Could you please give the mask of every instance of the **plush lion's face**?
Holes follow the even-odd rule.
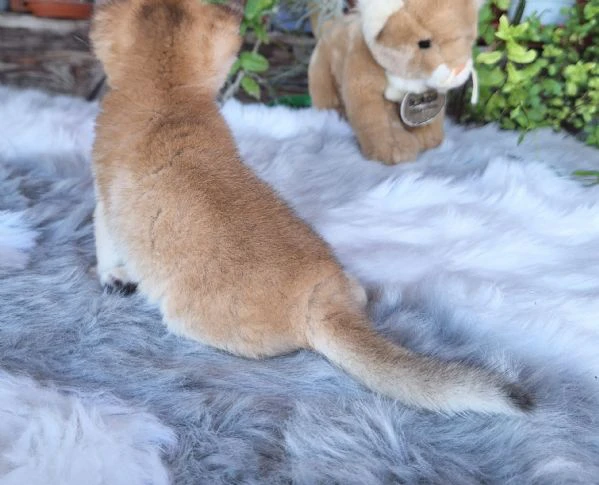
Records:
[[[386,70],[389,80],[398,89],[415,92],[433,89],[443,92],[463,84],[472,75],[472,47],[477,34],[477,18],[481,0],[362,0],[360,7],[362,18],[364,36],[377,62]]]

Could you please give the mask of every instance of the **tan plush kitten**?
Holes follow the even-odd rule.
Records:
[[[364,309],[366,301],[364,290],[346,275],[323,240],[241,162],[234,141],[214,99],[240,46],[239,18],[234,9],[193,0],[133,0],[100,6],[94,19],[93,40],[97,55],[103,61],[112,90],[104,99],[97,126],[94,162],[97,190],[96,228],[98,269],[102,284],[139,282],[140,291],[159,304],[165,321],[171,331],[244,357],[263,358],[303,349],[315,349],[372,389],[414,406],[445,411],[509,412],[530,407],[528,395],[495,374],[456,363],[444,363],[416,355],[383,339],[373,331]]]

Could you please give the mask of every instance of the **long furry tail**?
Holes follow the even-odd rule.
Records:
[[[481,369],[455,362],[443,362],[417,354],[384,339],[373,330],[366,318],[350,314],[334,314],[312,329],[309,339],[313,348],[361,382],[373,390],[417,408],[450,413],[472,410],[477,412],[511,414],[529,410],[534,406],[531,397],[518,386],[508,382],[499,375]]]

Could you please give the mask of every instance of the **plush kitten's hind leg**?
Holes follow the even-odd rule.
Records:
[[[114,242],[110,236],[106,223],[104,210],[102,201],[98,201],[94,215],[94,223],[97,263],[97,273],[101,283],[105,287],[111,292],[115,291],[127,295],[135,292],[137,285],[130,276],[125,267],[124,262],[120,256]]]

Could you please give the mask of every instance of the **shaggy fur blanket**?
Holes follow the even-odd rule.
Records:
[[[599,152],[549,130],[530,133],[519,146],[516,134],[498,131],[493,125],[470,130],[449,124],[445,143],[413,163],[391,168],[362,159],[348,126],[332,113],[228,104],[223,108],[247,163],[331,244],[342,263],[372,291],[371,315],[379,331],[411,348],[444,359],[460,359],[493,368],[520,381],[535,394],[539,406],[531,415],[512,417],[469,414],[448,416],[414,410],[369,392],[319,356],[306,351],[264,361],[243,360],[167,333],[156,310],[139,295],[125,297],[103,291],[95,277],[92,220],[94,197],[89,160],[97,105],[74,99],[0,87],[0,483],[5,484],[276,484],[588,484],[599,483],[599,188],[570,177],[573,169],[599,169]]]

